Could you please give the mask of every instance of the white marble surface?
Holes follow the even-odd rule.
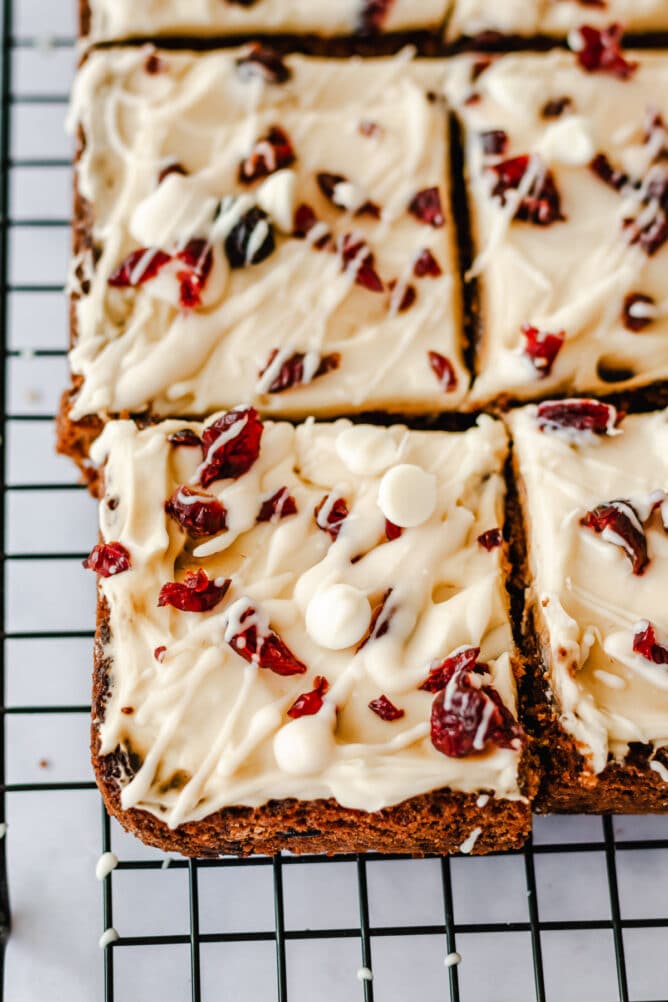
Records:
[[[51,416],[65,378],[64,358],[30,355],[32,351],[64,348],[66,311],[60,294],[15,291],[10,294],[10,345],[9,380],[7,546],[12,557],[7,564],[7,631],[90,631],[93,622],[94,584],[75,558],[53,555],[86,553],[96,536],[94,504],[76,487],[71,465],[54,455]],[[51,791],[9,792],[7,845],[14,927],[8,950],[5,998],[13,1002],[96,1002],[103,999],[103,958],[96,942],[103,930],[101,886],[93,875],[101,846],[101,809],[95,790]],[[11,212],[13,220],[65,220],[69,213],[69,170],[52,162],[70,153],[61,125],[73,58],[73,48],[45,46],[44,35],[73,36],[71,0],[16,0],[15,33],[20,39],[41,41],[14,51],[11,158],[30,162],[11,171]],[[611,916],[601,820],[594,818],[538,820],[535,837],[538,846],[593,842],[599,848],[586,852],[537,852],[535,859],[538,911],[547,922],[609,921]],[[91,781],[86,713],[10,713],[7,722],[7,779],[10,784]],[[90,639],[76,637],[61,639],[6,639],[7,702],[10,707],[85,706],[89,699]],[[535,998],[529,931],[466,932],[456,936],[462,962],[458,970],[462,1002],[529,1002]],[[547,1002],[614,1002],[618,997],[611,930],[542,932]],[[185,868],[118,870],[113,875],[114,924],[122,937],[188,934],[188,882]],[[444,935],[373,936],[372,961],[376,1002],[441,1002],[449,998]],[[524,858],[509,856],[490,859],[454,859],[451,866],[455,921],[462,924],[529,922]],[[321,864],[293,863],[284,866],[285,922],[288,930],[357,928],[359,921],[355,864],[334,862]],[[368,862],[370,922],[373,928],[440,926],[444,915],[439,861]],[[200,870],[200,923],[202,933],[274,931],[272,867],[261,865]],[[362,962],[358,937],[288,941],[287,972],[289,1002],[362,1002],[364,989],[355,975]],[[270,1002],[277,997],[274,943],[261,941],[202,945],[202,1002]],[[114,948],[117,1002],[187,1002],[190,996],[188,945]],[[668,849],[620,849],[616,862],[623,919],[668,916]],[[13,226],[10,269],[12,283],[59,285],[63,280],[69,235],[65,226]],[[668,930],[624,930],[631,1002],[668,998]],[[616,819],[615,831],[622,840],[668,839],[668,818]],[[123,861],[161,862],[161,857],[112,826],[113,849]]]

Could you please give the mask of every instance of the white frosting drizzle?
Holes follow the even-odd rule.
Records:
[[[116,928],[110,927],[104,931],[99,940],[99,946],[101,950],[106,948],[115,942],[120,938]]]
[[[460,846],[459,849],[460,853],[467,855],[471,853],[479,837],[482,833],[482,829],[479,827],[475,827]]]
[[[71,416],[152,410],[156,414],[205,414],[245,399],[270,412],[307,415],[376,408],[424,412],[458,407],[469,384],[459,344],[460,320],[452,221],[437,229],[416,218],[407,208],[418,191],[438,185],[447,217],[447,121],[443,103],[426,97],[443,91],[444,62],[412,60],[409,49],[390,59],[336,61],[291,56],[284,59],[292,78],[279,85],[241,76],[236,65],[240,50],[202,54],[159,52],[161,73],[145,72],[148,49],[94,51],[80,70],[74,88],[70,126],[82,127],[87,141],[77,168],[78,188],[93,207],[93,239],[102,252],[94,267],[89,253],[80,260],[91,287],[76,302],[78,340],[70,356],[73,372],[85,377]],[[109,287],[108,279],[129,254],[143,246],[151,248],[133,268],[134,280],[146,274],[157,248],[171,254],[195,238],[210,240],[214,261],[198,307],[179,307],[181,260],[167,262],[154,277],[133,289]],[[275,225],[276,250],[260,263],[231,269],[223,243],[244,214],[259,204]],[[297,160],[274,176],[246,185],[239,181],[239,166],[275,125],[287,132]],[[338,174],[369,197],[381,211],[380,219],[338,208],[320,192],[315,176],[322,171]],[[445,355],[454,366],[458,387],[445,393],[428,360],[430,350]],[[281,392],[270,392],[285,363],[298,352],[303,355],[301,383]],[[320,221],[303,240],[290,235],[294,207],[303,203],[312,207]],[[370,250],[385,291],[371,291],[354,281]],[[414,257],[428,248],[444,272],[440,277],[412,277]],[[248,263],[265,243],[270,221],[256,223],[244,252]],[[355,233],[365,242],[344,268],[341,251],[343,235]],[[397,289],[405,291],[407,274],[417,294],[410,308],[400,311]],[[339,367],[315,378],[322,358],[340,355]],[[171,173],[158,185],[159,172],[176,163],[189,171],[187,176]],[[330,233],[339,250],[316,249],[317,242]],[[371,136],[359,130],[364,121],[379,127]]]
[[[584,23],[600,27],[606,27],[615,22],[622,22],[629,31],[658,31],[668,28],[668,10],[664,0],[608,0],[599,7],[593,5],[585,7],[577,0],[479,0],[455,0],[454,9],[448,28],[449,38],[455,38],[464,35],[475,35],[485,31],[496,31],[508,34],[530,36],[541,34],[563,36]]]
[[[658,511],[644,524],[650,563],[642,575],[635,575],[619,542],[580,525],[580,519],[597,505],[624,498],[637,512],[648,514],[646,499],[668,488],[668,412],[624,417],[617,436],[587,436],[577,441],[539,430],[533,405],[509,416],[529,511],[530,562],[533,579],[531,599],[539,615],[539,629],[562,725],[574,736],[596,773],[604,769],[610,755],[622,760],[631,741],[652,742],[656,748],[668,745],[668,670],[633,652],[633,634],[649,620],[655,626],[658,638],[668,626],[665,603],[668,538]]]
[[[106,496],[100,507],[103,539],[123,542],[132,556],[131,570],[99,582],[110,615],[110,696],[99,728],[103,755],[129,744],[142,760],[141,768],[122,785],[122,806],[146,808],[173,826],[231,804],[260,805],[268,799],[334,797],[344,806],[373,811],[443,786],[472,793],[483,789],[503,798],[518,798],[518,750],[493,748],[458,760],[435,751],[428,734],[432,696],[418,689],[433,661],[464,645],[480,646],[494,685],[514,713],[516,701],[510,658],[513,651],[500,549],[488,552],[476,542],[482,532],[502,524],[506,435],[502,424],[486,417],[466,433],[412,432],[401,426],[375,429],[341,420],[331,425],[308,422],[298,427],[265,422],[260,457],[238,481],[216,481],[207,488],[227,508],[230,530],[219,537],[219,547],[200,564],[211,579],[232,579],[224,602],[206,615],[156,607],[160,587],[198,564],[181,529],[164,515],[164,500],[195,475],[200,449],[170,446],[166,437],[184,425],[174,420],[140,430],[130,421],[111,421],[93,449],[95,462],[105,461]],[[360,472],[355,438],[363,455],[373,440],[380,455],[407,461],[436,478],[434,514],[390,542],[377,501],[379,474]],[[262,638],[270,626],[309,669],[306,674],[283,678],[242,659],[226,642],[252,623]],[[313,510],[327,494],[345,498],[349,512],[334,542],[316,523]],[[262,500],[283,486],[294,498],[299,512],[276,522],[255,525]],[[298,695],[313,690],[315,675],[324,675],[330,686],[319,713],[292,720],[285,714]],[[313,617],[313,603],[342,591],[356,601],[329,611],[348,646],[335,651],[331,631],[324,637],[321,610]],[[388,632],[360,646],[362,598],[365,622],[391,588],[384,610],[390,617]],[[398,722],[384,722],[367,707],[382,694],[406,712]],[[153,655],[157,646],[167,647],[159,662]]]
[[[99,881],[103,881],[118,865],[119,859],[113,852],[104,852],[97,861],[95,872],[96,878]]]
[[[362,0],[338,0],[334,3],[318,3],[313,0],[259,0],[247,6],[215,0],[164,0],[89,0],[92,18],[90,37],[94,41],[120,39],[132,36],[153,37],[172,34],[202,35],[231,34],[253,32],[317,33],[322,36],[353,33],[360,28],[363,9],[368,5]],[[441,26],[451,0],[392,0],[383,21],[382,30],[391,31],[431,28]]]
[[[572,54],[557,51],[546,54],[509,55],[495,61],[472,83],[472,57],[452,61],[447,90],[464,121],[467,133],[467,160],[478,253],[468,278],[479,276],[484,332],[471,399],[480,405],[505,392],[526,400],[562,391],[606,393],[668,378],[668,315],[665,310],[665,276],[668,242],[652,256],[630,243],[622,220],[636,215],[640,225],[657,211],[656,199],[642,207],[650,179],[657,171],[664,175],[666,164],[650,167],[651,159],[668,142],[662,129],[646,141],[646,128],[649,111],[668,117],[668,59],[662,54],[645,52],[628,54],[640,66],[628,80],[581,70]],[[530,190],[540,163],[550,169],[561,197],[561,210],[566,219],[544,227],[513,219],[520,199]],[[522,326],[567,335],[549,374],[540,373],[526,356]],[[532,158],[518,189],[507,190],[505,207],[491,193],[496,179],[489,166],[523,154]],[[605,154],[612,165],[645,182],[640,189],[614,190],[597,177],[588,165],[597,153]],[[649,316],[652,322],[637,333],[628,329],[623,318],[625,298],[634,292],[652,297],[657,305],[635,304],[632,317]],[[479,133],[502,129],[507,135],[507,148],[498,156],[485,155]],[[565,98],[571,102],[557,118],[542,115],[547,103]],[[549,6],[565,10],[577,6],[561,0]],[[480,99],[467,102],[473,90]],[[504,11],[515,4],[494,5]]]

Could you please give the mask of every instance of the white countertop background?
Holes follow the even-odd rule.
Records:
[[[90,632],[94,623],[94,579],[80,567],[80,558],[50,558],[48,554],[85,554],[96,539],[96,511],[67,460],[54,456],[52,417],[67,376],[63,355],[33,356],[33,350],[63,350],[67,336],[67,306],[59,289],[66,273],[69,241],[70,183],[70,143],[62,129],[73,64],[74,0],[15,0],[11,120],[12,158],[11,188],[10,278],[11,286],[53,285],[54,292],[10,291],[9,301],[8,421],[6,630],[11,634],[47,631]],[[101,847],[102,819],[99,795],[94,789],[9,792],[7,845],[13,929],[8,949],[5,992],[7,1002],[102,1002],[102,888],[93,875]],[[562,843],[565,851],[535,854],[539,917],[544,922],[611,920],[602,823],[598,818],[538,819],[535,845]],[[77,636],[60,639],[5,639],[7,707],[84,707],[90,699],[91,639]],[[87,713],[13,713],[7,716],[7,782],[11,784],[90,783]],[[547,1002],[615,1002],[618,997],[612,929],[542,932]],[[530,932],[458,934],[461,1002],[530,1002],[535,999]],[[375,1002],[445,1002],[449,997],[444,934],[372,937]],[[120,870],[113,875],[114,924],[121,936],[189,934],[187,868]],[[529,922],[524,857],[456,858],[451,863],[455,921],[459,924]],[[283,867],[286,930],[359,927],[355,862],[293,863]],[[371,927],[442,925],[444,913],[440,861],[371,861],[367,865]],[[274,930],[272,869],[270,865],[199,869],[200,927],[203,933]],[[359,938],[287,941],[287,973],[289,1002],[347,1002],[364,998],[356,973],[362,962]],[[201,950],[203,1002],[270,1002],[277,997],[274,942],[206,943]],[[115,947],[116,1002],[189,1002],[189,946]],[[668,916],[668,848],[625,848],[616,857],[622,920]],[[668,928],[624,930],[630,1002],[668,999]],[[613,829],[620,840],[668,839],[668,818],[617,818]],[[112,848],[122,860],[161,861],[161,854],[143,847],[112,823]],[[596,842],[597,851],[570,852],[569,843]],[[38,219],[52,220],[53,226],[25,224]]]

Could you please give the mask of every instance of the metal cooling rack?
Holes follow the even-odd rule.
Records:
[[[133,842],[101,811],[87,761],[89,654],[94,596],[78,565],[94,535],[94,508],[68,465],[53,457],[51,424],[59,390],[65,383],[65,308],[61,293],[68,243],[69,151],[61,132],[74,49],[71,0],[6,0],[3,5],[0,140],[2,147],[0,265],[2,272],[0,324],[6,376],[0,387],[1,441],[0,554],[4,571],[0,728],[0,810],[9,822],[8,836],[0,842],[0,937],[5,996],[11,1002],[67,998],[69,1002],[214,1002],[307,1002],[408,1002],[534,1002],[667,1002],[668,993],[668,819],[546,819],[537,821],[533,842],[521,853],[493,857],[414,860],[381,856],[293,857],[199,861],[170,860]],[[100,887],[91,876],[98,853],[114,849],[122,861]],[[100,953],[96,938],[116,925],[121,938]],[[459,951],[462,963],[448,967],[444,958]],[[15,916],[11,939],[8,876]],[[55,958],[48,953],[51,941],[60,943]]]

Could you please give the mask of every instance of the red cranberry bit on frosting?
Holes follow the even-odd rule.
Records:
[[[158,185],[170,175],[175,174],[183,176],[188,176],[189,171],[179,162],[171,162],[161,169],[158,175]]]
[[[594,531],[607,541],[623,549],[632,566],[633,573],[639,575],[643,573],[649,562],[647,550],[647,542],[642,523],[636,511],[628,501],[616,500],[598,506],[581,518],[581,525]]]
[[[263,499],[262,499],[259,513],[256,519],[257,523],[276,522],[292,515],[297,514],[298,511],[295,499],[289,492],[288,487],[282,487]]]
[[[305,673],[308,667],[297,658],[264,619],[250,604],[233,623],[229,621],[225,639],[234,651],[249,663],[256,664],[260,668],[270,670],[276,674],[284,677]]]
[[[328,532],[332,540],[336,539],[349,512],[346,500],[334,493],[325,495],[314,510],[315,520],[318,527],[324,531]]]
[[[251,407],[235,409],[227,413],[205,428],[202,437],[203,461],[197,472],[199,483],[206,488],[214,481],[228,478],[236,479],[246,473],[253,465],[259,456],[263,429],[263,425],[256,410]]]
[[[202,567],[197,570],[187,572],[183,582],[167,582],[161,589],[158,600],[158,607],[170,606],[180,611],[195,612],[199,613],[210,611],[220,603],[226,595],[231,583],[229,579],[220,579],[210,580]]]
[[[368,703],[368,707],[378,716],[383,720],[389,722],[393,722],[405,716],[405,710],[397,707],[384,695],[382,695]]]
[[[483,153],[491,156],[504,154],[506,150],[508,141],[508,135],[504,130],[498,129],[483,131],[480,135],[482,145]]]
[[[382,135],[384,129],[377,122],[365,119],[360,121],[358,126],[358,130],[360,134],[366,137],[373,137]]]
[[[362,10],[360,16],[360,22],[359,31],[362,33],[373,33],[381,31],[390,9],[395,0],[362,0]]]
[[[385,533],[388,541],[392,541],[398,538],[400,538],[403,532],[403,528],[396,525],[388,519],[385,520]]]
[[[594,157],[589,166],[591,171],[604,183],[616,191],[620,191],[626,187],[629,183],[629,176],[625,173],[614,168],[607,157],[604,153],[599,153]]]
[[[405,312],[413,306],[417,298],[417,293],[415,287],[410,284],[406,285],[402,284],[396,292],[399,285],[397,279],[392,279],[388,284],[388,288],[391,292],[390,301],[390,310],[393,314]]]
[[[375,260],[374,256],[363,237],[352,234],[344,234],[338,243],[344,271],[352,271],[355,275],[355,282],[370,291],[375,292],[383,292],[383,283],[374,268]]]
[[[177,278],[180,283],[180,305],[185,308],[193,308],[201,304],[201,295],[213,265],[213,251],[207,240],[200,238],[193,238],[175,255],[177,259],[185,264],[187,270],[182,270],[177,273]]]
[[[588,25],[584,25],[573,31],[569,37],[570,48],[574,51],[581,67],[588,72],[606,72],[626,81],[635,71],[638,65],[625,59],[621,49],[621,41],[624,33],[621,24],[612,24],[608,28],[598,29]]]
[[[284,392],[295,386],[305,384],[340,368],[341,354],[335,353],[320,357],[312,353],[307,354],[301,352],[297,352],[285,359],[281,364],[266,392],[276,394]],[[268,371],[279,353],[279,349],[273,349],[264,368],[259,373],[260,378]]]
[[[572,430],[578,432],[590,432],[601,435],[610,434],[623,418],[613,405],[590,399],[565,399],[567,400],[549,401],[539,404],[537,412],[537,421],[541,431],[554,432],[565,430]]]
[[[651,296],[640,293],[630,293],[625,297],[623,306],[622,315],[623,322],[626,328],[634,333],[638,333],[651,325],[658,315],[655,301]]]
[[[431,717],[431,739],[435,748],[448,757],[460,758],[476,752],[481,752],[490,744],[503,748],[519,749],[521,742],[521,728],[492,686],[484,683],[486,665],[477,665],[474,670],[462,668],[454,672],[444,688],[438,692],[432,704]]]
[[[115,288],[133,288],[143,284],[154,278],[164,266],[171,262],[171,255],[159,249],[153,248],[139,248],[131,253],[108,278],[108,285]]]
[[[445,219],[442,208],[439,189],[436,187],[431,187],[417,192],[409,204],[409,212],[422,222],[435,228],[442,228],[445,224]]]
[[[239,165],[239,182],[249,184],[259,179],[264,178],[284,168],[291,166],[296,159],[290,138],[280,126],[275,125],[270,127],[266,135],[257,141],[248,157]]]
[[[236,60],[236,65],[241,79],[248,80],[259,77],[269,84],[283,84],[291,78],[292,73],[285,63],[281,55],[273,49],[259,43],[252,43],[245,55]]]
[[[561,211],[561,198],[551,171],[535,153],[533,156],[523,155],[490,165],[487,169],[496,174],[496,182],[491,192],[492,196],[498,198],[502,206],[506,205],[508,191],[518,190],[525,182],[525,175],[530,172],[530,183],[526,192],[522,197],[514,215],[515,220],[529,222],[539,226],[548,226],[557,221],[563,221],[565,218]]]
[[[253,206],[242,215],[227,235],[224,245],[225,253],[231,268],[238,269],[259,264],[268,258],[275,250],[274,230],[267,214],[257,206]]]
[[[391,588],[386,591],[378,605],[374,608],[371,619],[368,632],[357,648],[357,652],[363,649],[368,643],[381,638],[386,635],[389,629],[391,620],[394,614],[395,606],[389,602],[393,589]]]
[[[83,562],[83,566],[106,578],[114,576],[131,569],[131,559],[129,551],[119,542],[111,542],[104,544],[99,544],[94,547],[88,557]]]
[[[167,650],[166,646],[161,646],[155,647],[154,654],[154,659],[160,663],[162,663]]]
[[[288,710],[287,715],[292,718],[296,719],[305,716],[309,716],[317,714],[323,706],[324,697],[329,689],[329,684],[327,680],[324,676],[316,676],[314,680],[314,688],[309,692],[301,694]]]
[[[444,688],[455,673],[463,670],[470,671],[475,667],[480,651],[480,647],[460,647],[443,660],[434,662],[430,665],[428,678],[419,686],[419,690],[435,693]]]
[[[380,208],[374,203],[366,199],[357,185],[353,184],[343,175],[325,172],[318,172],[315,177],[319,188],[324,197],[332,204],[342,210],[352,212],[355,216],[368,215],[376,218],[380,218]]]
[[[524,324],[521,330],[525,342],[523,352],[529,358],[537,373],[542,378],[547,377],[551,372],[557,356],[563,345],[566,336],[564,331],[553,333],[541,331],[535,327]]]
[[[650,258],[668,241],[668,173],[664,167],[656,165],[650,168],[646,177],[641,186],[642,197],[641,208],[637,216],[624,219],[623,223],[630,245],[638,244]]]
[[[428,355],[429,364],[444,392],[450,392],[456,389],[458,384],[457,376],[454,367],[448,358],[437,352],[429,350]]]
[[[489,552],[501,546],[502,542],[502,532],[500,528],[493,528],[484,532],[476,538],[479,545]]]
[[[644,620],[637,624],[633,639],[633,651],[652,663],[659,665],[663,665],[668,664],[668,646],[658,641],[656,630],[655,626],[651,622]]]
[[[198,435],[191,428],[184,428],[167,436],[167,440],[173,447],[201,447],[202,443]]]
[[[417,256],[414,261],[413,272],[416,278],[429,277],[439,277],[442,273],[442,268],[429,249],[425,247]]]
[[[567,96],[556,98],[546,102],[541,111],[542,118],[559,118],[564,112],[572,107],[573,103],[572,99]]]
[[[226,529],[227,511],[220,501],[206,492],[194,490],[184,485],[179,487],[165,504],[165,512],[192,538],[201,538],[208,537],[218,534]]]
[[[167,71],[168,67],[167,62],[162,59],[155,52],[151,52],[145,59],[144,66],[145,71],[150,75],[155,75],[159,73]]]

